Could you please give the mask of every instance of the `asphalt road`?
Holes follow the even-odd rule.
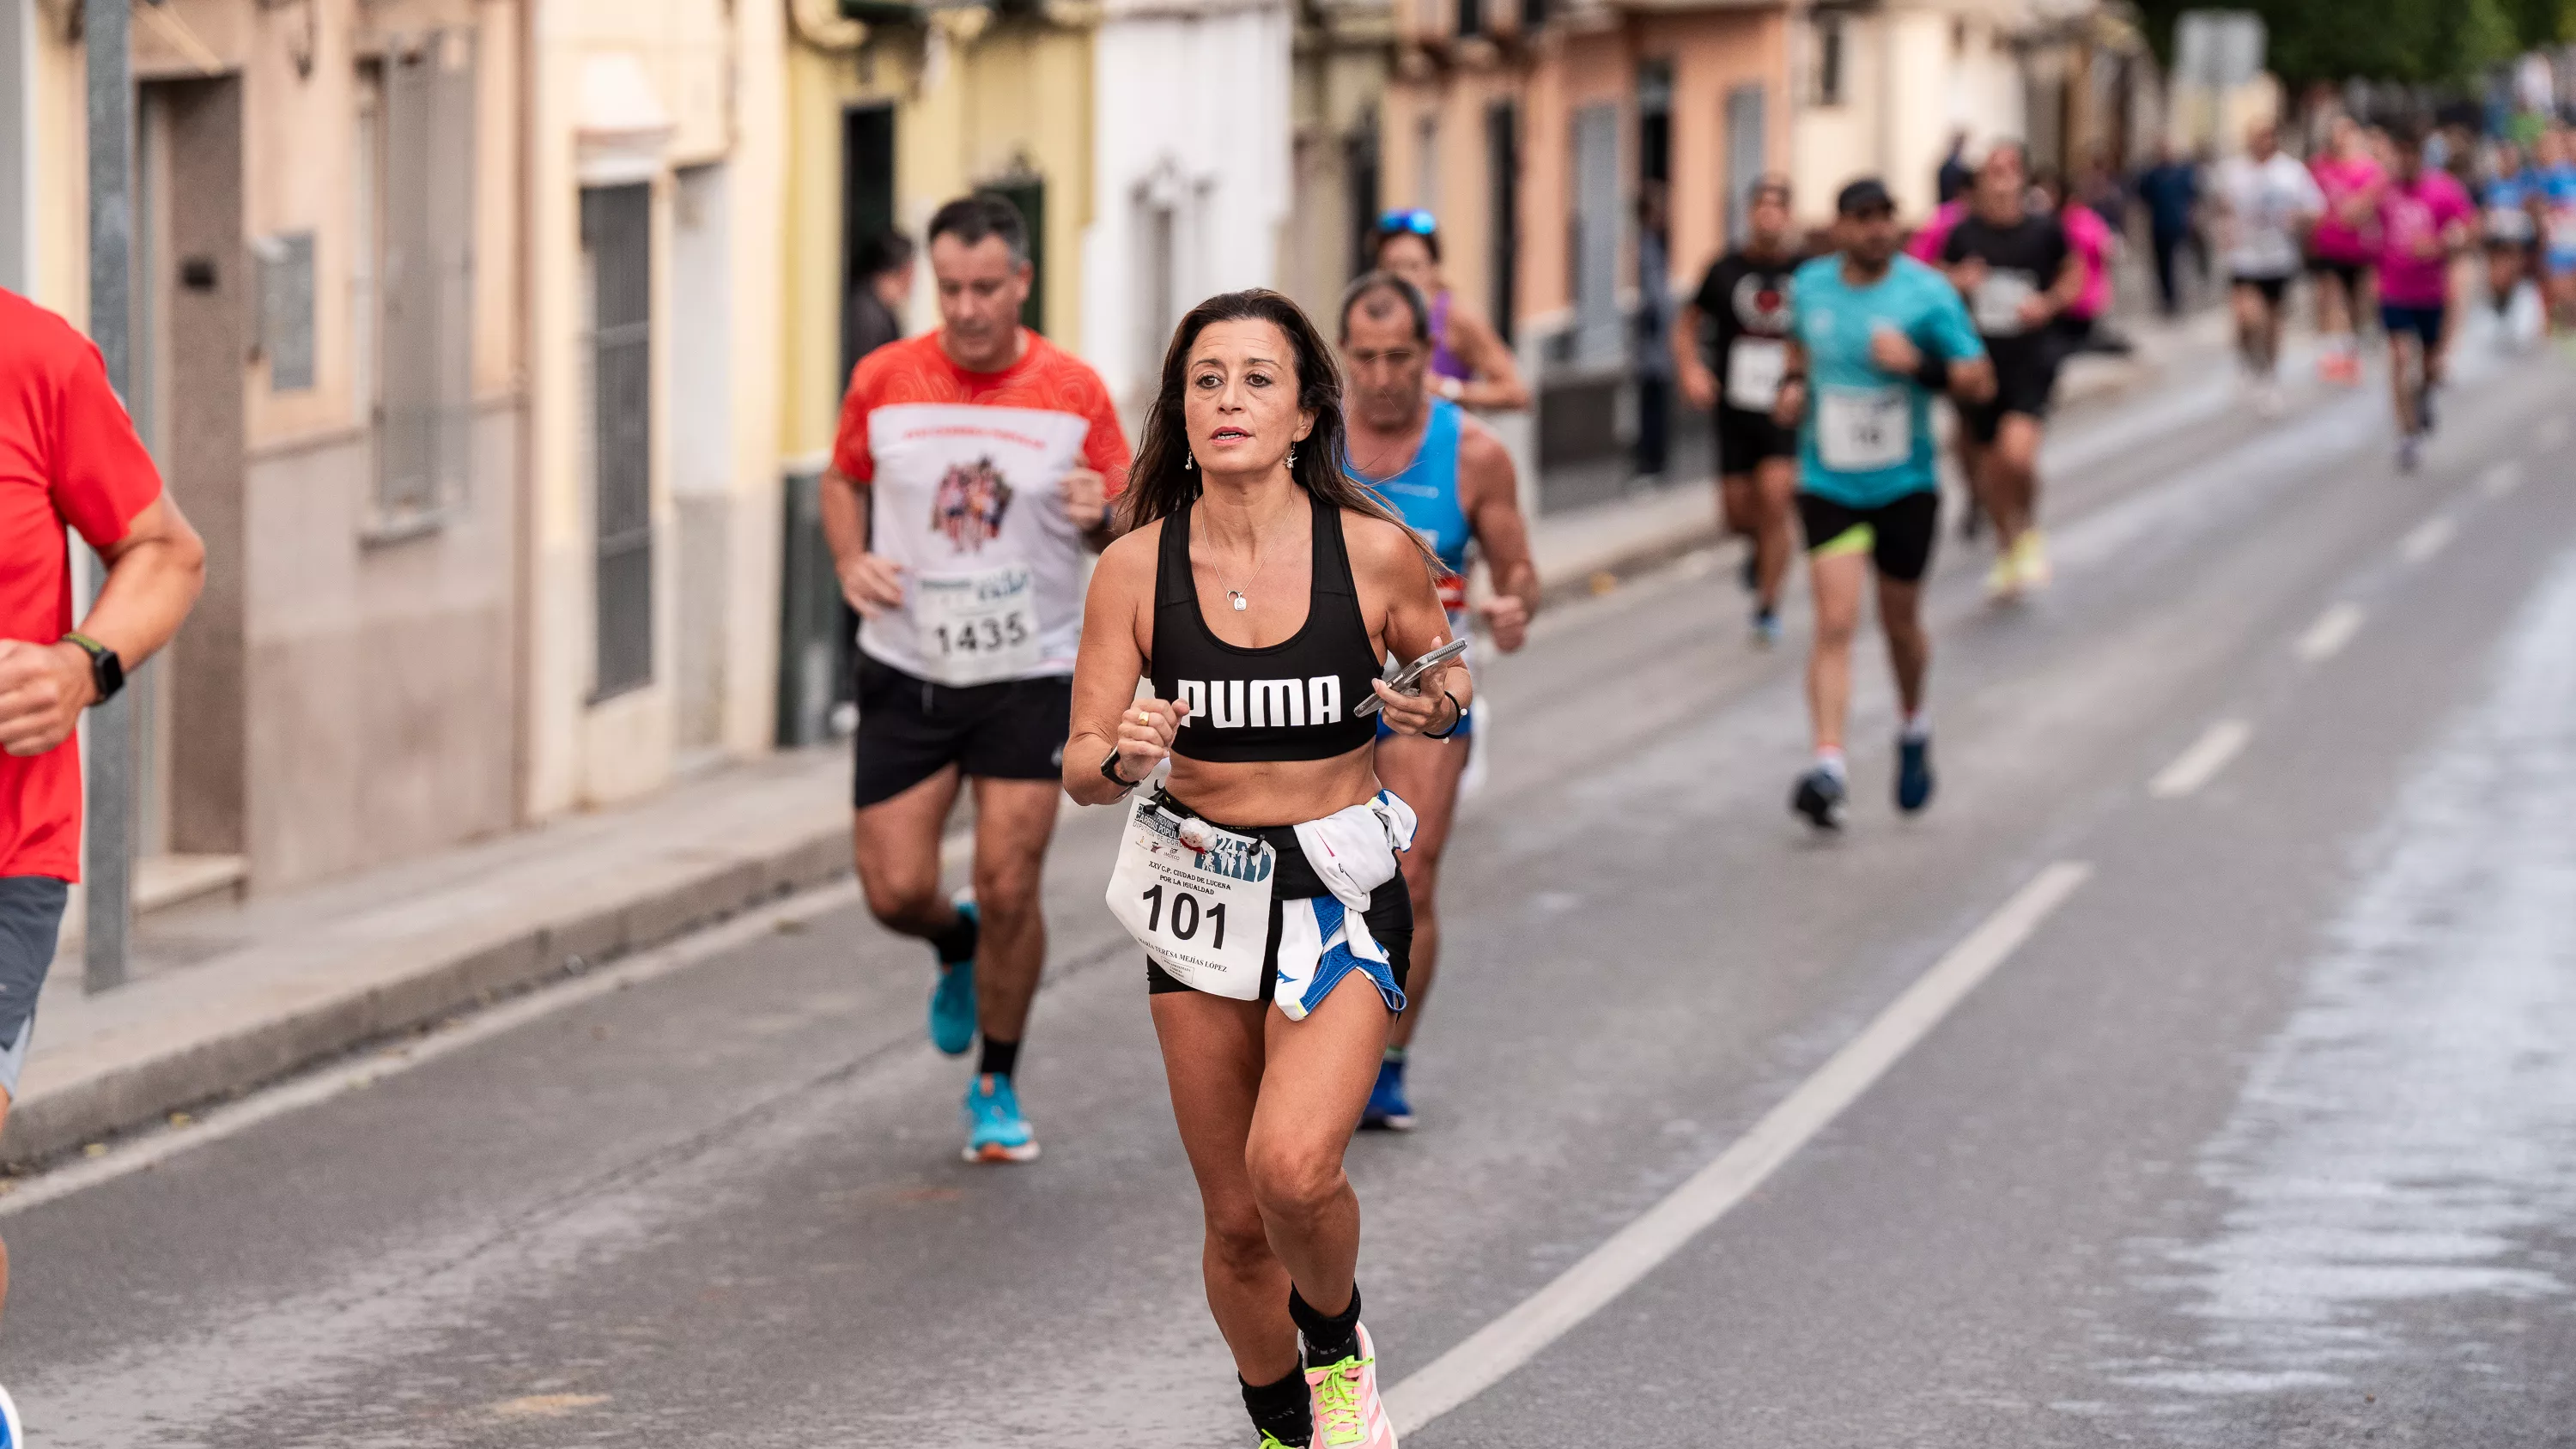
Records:
[[[2027,608],[1981,602],[1982,553],[1948,544],[1933,598],[1940,800],[1918,821],[1894,816],[1884,672],[1863,669],[1850,832],[1813,841],[1783,807],[1803,752],[1801,618],[1777,654],[1747,646],[1729,560],[1709,556],[1545,619],[1530,649],[1488,671],[1490,772],[1448,871],[1448,961],[1415,1057],[1420,1131],[1355,1143],[1370,1322],[1412,1446],[2567,1445],[2576,1439],[2576,606],[2576,377],[2552,357],[2486,367],[2453,393],[2425,473],[2393,474],[2381,395],[2307,392],[2278,424],[2238,411],[2219,372],[2066,423],[2050,457],[2059,585]],[[926,953],[877,932],[840,891],[670,955],[621,990],[592,987],[376,1060],[373,1083],[242,1104],[153,1168],[0,1205],[14,1275],[0,1364],[40,1446],[1222,1446],[1251,1442],[1199,1290],[1195,1198],[1170,1123],[1135,956],[1101,909],[1109,811],[1065,829],[1048,879],[1054,950],[1021,1078],[1046,1156],[1020,1169],[957,1161],[963,1071],[920,1040]]]

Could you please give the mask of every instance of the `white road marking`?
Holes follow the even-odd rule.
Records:
[[[2215,722],[2189,747],[2150,781],[2149,795],[2161,799],[2179,798],[2194,793],[2214,778],[2243,750],[2253,731],[2246,721],[2230,718]]]
[[[848,905],[858,899],[856,881],[845,880],[780,900],[580,977],[542,987],[466,1017],[425,1037],[412,1038],[204,1112],[191,1125],[161,1129],[97,1157],[83,1158],[16,1183],[0,1200],[0,1216],[15,1214],[155,1166],[268,1121],[369,1086],[573,1006],[686,970],[760,937]]]
[[[2438,553],[2451,542],[2457,531],[2456,521],[2446,515],[2438,515],[2424,521],[2406,535],[2400,544],[2400,556],[2408,565],[2420,565]]]
[[[2088,863],[2061,861],[2049,865],[1927,970],[1847,1044],[1725,1152],[1534,1294],[1386,1392],[1386,1405],[1399,1433],[1411,1434],[1495,1384],[1616,1298],[1735,1207],[1860,1097],[2019,947],[2092,872]]]
[[[2323,612],[2295,643],[2295,650],[2299,658],[2308,663],[2321,662],[2341,651],[2357,633],[2364,619],[2364,610],[2352,601],[2339,601]]]
[[[2491,498],[2500,498],[2514,491],[2524,479],[2524,467],[2520,460],[2506,460],[2493,465],[2482,474],[2479,483],[2482,493]]]

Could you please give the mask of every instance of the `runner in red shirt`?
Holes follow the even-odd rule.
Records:
[[[969,1161],[1029,1161],[1039,1149],[1017,1100],[1013,1071],[1045,951],[1039,885],[1054,818],[1080,624],[1083,549],[1108,541],[1107,501],[1123,487],[1131,455],[1105,385],[1092,368],[1018,325],[1032,277],[1024,222],[1008,200],[980,194],[948,203],[931,219],[927,244],[943,321],[938,332],[882,346],[855,369],[821,496],[823,522],[845,595],[860,615],[853,855],[869,908],[886,927],[932,942],[941,972],[930,1006],[930,1036],[943,1052],[962,1055],[982,1032],[982,1058],[966,1099]],[[954,905],[940,895],[940,839],[963,778],[974,781],[976,830],[972,900]]]
[[[29,1046],[37,997],[51,963],[69,884],[79,878],[82,787],[76,729],[81,710],[116,693],[127,671],[166,643],[181,624],[203,581],[202,542],[163,492],[158,474],[108,381],[100,353],[59,316],[0,290],[0,750],[0,1000],[0,1122],[4,1122]],[[108,568],[101,594],[75,633],[68,533],[74,529],[100,553]],[[7,1283],[5,1248],[0,1248],[0,1298]]]

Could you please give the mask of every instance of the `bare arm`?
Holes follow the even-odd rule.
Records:
[[[1990,357],[1981,356],[1971,360],[1952,361],[1949,374],[1949,392],[1956,401],[1969,404],[1981,404],[1992,399],[1997,387],[1993,363]]]
[[[97,600],[82,622],[79,631],[115,653],[129,672],[167,644],[180,627],[202,588],[205,564],[203,542],[166,492],[134,518],[124,537],[101,551],[108,570]],[[90,655],[75,644],[0,640],[0,745],[13,755],[30,756],[50,751],[72,735],[81,711],[96,700]]]
[[[1149,667],[1143,640],[1151,602],[1160,525],[1155,523],[1122,538],[1105,550],[1089,586],[1071,696],[1071,732],[1062,755],[1061,778],[1068,797],[1083,805],[1112,804],[1128,792],[1102,775],[1100,765],[1114,750],[1122,780],[1141,783],[1167,754],[1182,719],[1176,704],[1160,700],[1136,701],[1136,685]]]
[[[1715,405],[1718,386],[1714,372],[1700,356],[1699,340],[1705,315],[1694,301],[1684,301],[1676,312],[1670,342],[1678,383],[1683,396],[1694,408],[1704,410]]]
[[[1364,601],[1383,600],[1380,647],[1408,662],[1448,641],[1451,636],[1434,582],[1418,545],[1408,530],[1384,519],[1345,512],[1345,538]],[[1373,682],[1387,726],[1401,734],[1447,733],[1473,702],[1472,677],[1454,660],[1423,677],[1415,694],[1393,692],[1382,680]]]
[[[1530,551],[1526,522],[1518,505],[1516,473],[1507,450],[1481,425],[1462,430],[1459,454],[1459,486],[1462,506],[1492,582],[1493,596],[1477,606],[1499,650],[1514,652],[1526,642],[1528,626],[1540,605],[1540,583]]]
[[[1809,359],[1801,341],[1791,337],[1785,345],[1785,360],[1783,380],[1773,406],[1773,419],[1780,427],[1794,429],[1800,425],[1807,404]]]
[[[1467,406],[1508,411],[1527,409],[1531,403],[1529,391],[1519,372],[1514,355],[1488,323],[1472,313],[1453,307],[1447,319],[1452,348],[1474,375],[1464,383],[1457,400]]]
[[[823,534],[835,561],[835,569],[844,597],[862,616],[873,617],[903,605],[902,567],[868,551],[869,486],[829,467],[820,478],[818,502]]]

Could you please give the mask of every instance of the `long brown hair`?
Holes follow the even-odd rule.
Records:
[[[1205,328],[1219,322],[1261,320],[1275,325],[1289,342],[1298,382],[1298,406],[1315,414],[1309,435],[1297,444],[1290,476],[1309,494],[1333,506],[1384,520],[1398,527],[1421,548],[1420,540],[1380,498],[1348,473],[1341,379],[1332,351],[1299,305],[1276,291],[1258,288],[1216,295],[1195,306],[1178,324],[1163,365],[1158,394],[1149,412],[1120,505],[1127,530],[1171,516],[1200,495],[1204,475],[1183,465],[1189,456],[1185,414],[1186,376],[1190,351]],[[1437,565],[1426,547],[1425,560]]]

